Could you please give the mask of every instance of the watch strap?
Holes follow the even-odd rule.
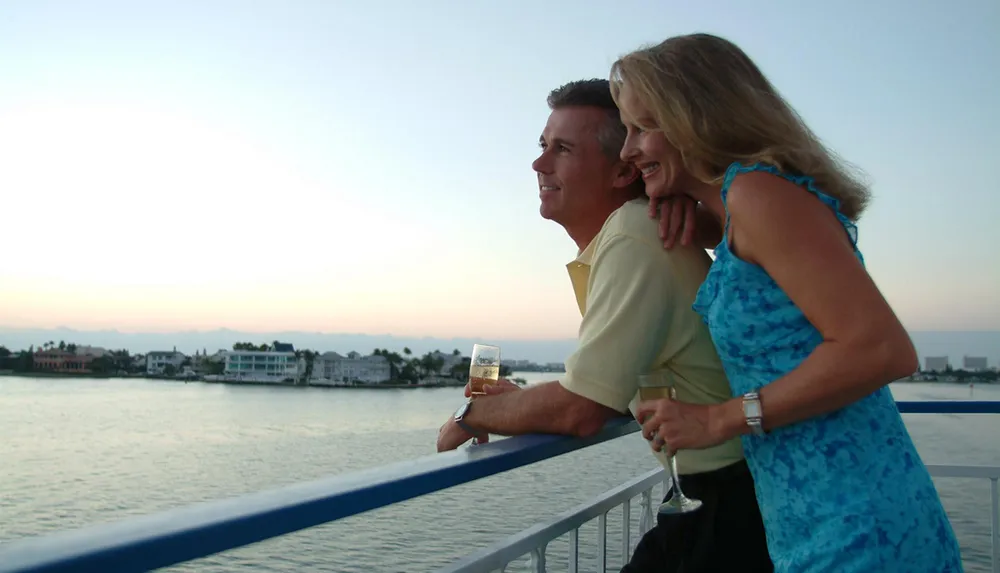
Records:
[[[757,392],[748,392],[742,396],[742,403],[746,424],[754,435],[762,436],[766,433],[763,428],[763,414],[761,406],[760,397]]]
[[[461,429],[470,434],[476,436],[477,432],[467,424],[464,422],[464,418],[471,408],[472,401],[471,399],[461,406],[456,413],[454,417],[455,422]]]

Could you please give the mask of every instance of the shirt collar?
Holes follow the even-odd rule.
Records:
[[[569,274],[581,315],[584,315],[586,311],[586,303],[591,265],[598,240],[596,236],[585,249],[579,252],[576,258],[569,262],[566,267]]]
[[[600,233],[599,232],[584,249],[578,253],[574,260],[569,263],[568,266],[578,266],[580,265],[591,266],[594,254]]]

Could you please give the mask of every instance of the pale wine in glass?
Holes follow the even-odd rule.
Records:
[[[686,497],[681,489],[675,456],[670,456],[668,465],[673,486],[671,497],[659,506],[658,513],[663,514],[678,514],[691,512],[698,509],[703,505],[701,500]],[[667,398],[676,399],[676,394],[669,373],[664,371],[659,371],[653,373],[639,376],[639,395],[643,401]]]
[[[486,395],[484,387],[491,384],[496,384],[499,378],[500,362],[500,348],[495,346],[475,344],[473,350],[470,363],[469,384],[471,397]]]
[[[500,348],[495,346],[475,344],[473,350],[470,362],[469,384],[470,392],[470,399],[485,395],[485,385],[496,384],[499,378],[500,362]],[[472,445],[478,444],[478,438],[473,437]]]

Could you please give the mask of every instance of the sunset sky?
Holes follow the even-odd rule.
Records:
[[[871,176],[876,200],[860,223],[860,244],[872,274],[908,328],[919,330],[1000,330],[1000,184],[995,167],[1000,146],[1000,4],[996,0],[799,3],[641,1],[448,2],[32,1],[0,5],[0,272],[0,325],[150,331],[218,328],[557,339],[575,335],[579,317],[564,266],[576,249],[561,228],[539,218],[537,185],[530,167],[547,114],[547,91],[570,80],[606,76],[613,59],[629,50],[677,34],[707,30],[741,44],[824,141]]]

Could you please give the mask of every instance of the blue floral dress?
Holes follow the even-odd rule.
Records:
[[[770,551],[777,572],[876,572],[937,573],[963,571],[958,544],[935,488],[909,436],[888,387],[884,387],[865,398],[838,411],[776,429],[763,436],[746,435],[742,438],[746,458],[753,475]],[[763,268],[743,261],[730,252],[725,238],[715,251],[716,258],[693,306],[707,323],[730,382],[734,397],[755,391],[797,368],[821,342],[823,337]],[[727,170],[721,192],[724,205],[732,181],[738,174],[763,170],[798,184],[833,209],[849,235],[858,258],[856,226],[839,212],[839,202],[816,189],[811,178],[786,175],[770,165],[733,165]]]

